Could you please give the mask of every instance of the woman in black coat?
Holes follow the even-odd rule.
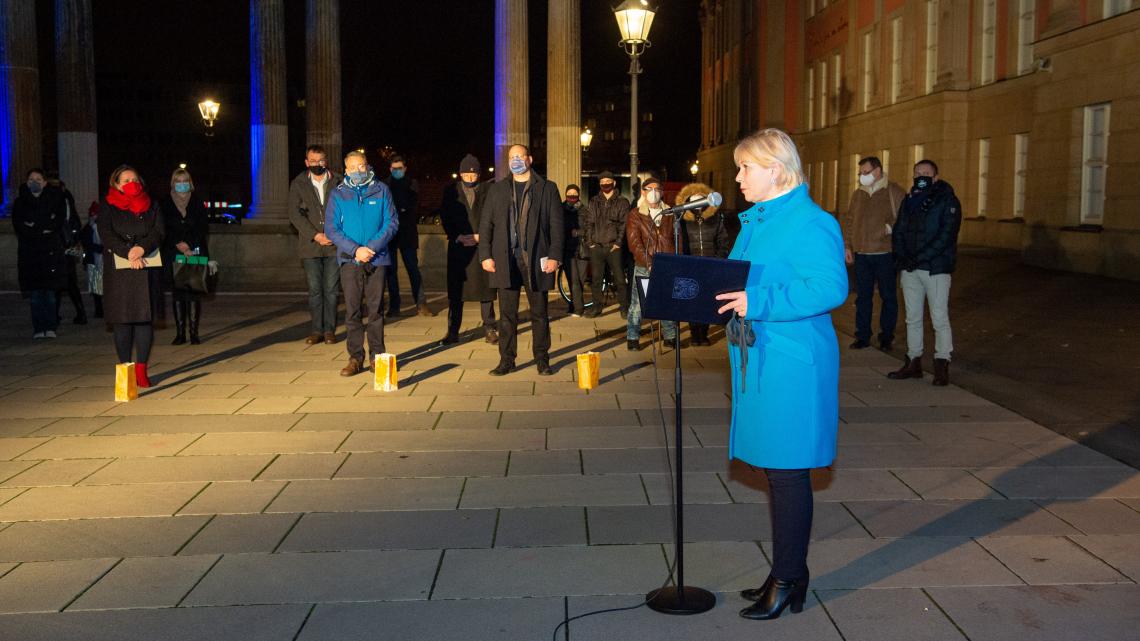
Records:
[[[12,221],[18,241],[18,274],[21,292],[30,299],[34,339],[55,338],[58,326],[57,305],[57,292],[66,288],[66,259],[63,233],[67,215],[65,202],[61,190],[48,185],[43,170],[33,169],[27,173],[25,184],[20,186],[18,198],[13,202]]]
[[[149,387],[147,364],[154,337],[153,326],[154,301],[158,293],[155,270],[147,268],[147,257],[160,248],[164,234],[159,206],[150,199],[137,172],[131,166],[121,165],[111,175],[109,189],[99,217],[99,231],[104,247],[104,309],[106,322],[113,325],[115,345],[120,363],[135,362],[138,387]],[[129,261],[129,267],[119,268],[115,265],[116,257]]]
[[[683,215],[681,223],[683,252],[689,255],[722,258],[727,257],[732,247],[729,241],[729,236],[723,216],[715,205],[698,211],[689,211]],[[706,184],[695,182],[687,185],[678,194],[675,204],[680,205],[691,201],[705,198],[714,191]],[[711,345],[708,335],[709,325],[701,323],[690,323],[691,345]]]
[[[209,230],[207,214],[201,201],[193,197],[194,186],[190,173],[180,167],[172,173],[170,193],[162,199],[160,204],[165,233],[162,253],[166,286],[172,290],[176,335],[173,344],[180,345],[186,342],[188,325],[190,343],[196,345],[200,343],[199,330],[201,311],[201,293],[185,288],[180,288],[175,285],[173,277],[173,267],[177,256],[209,256],[208,240]]]

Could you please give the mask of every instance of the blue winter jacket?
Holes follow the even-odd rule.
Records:
[[[783,196],[757,204],[739,215],[742,227],[729,258],[752,262],[746,287],[747,309],[745,320],[755,340],[743,356],[738,344],[729,344],[733,403],[729,455],[755,466],[779,469],[797,469],[827,466],[835,459],[837,438],[839,357],[837,338],[829,312],[843,303],[849,293],[843,242],[838,221],[811,201],[805,184]]]
[[[389,190],[380,180],[374,180],[364,186],[356,187],[348,185],[347,178],[330,193],[326,208],[324,232],[337,248],[337,265],[353,262],[356,250],[363,245],[376,252],[370,264],[376,266],[386,266],[391,264],[388,246],[398,229],[398,219]]]

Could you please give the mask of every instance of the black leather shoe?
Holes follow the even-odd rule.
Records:
[[[440,340],[438,344],[442,346],[456,344],[459,342],[459,338],[457,335],[449,334]]]
[[[880,350],[886,352],[892,351],[893,347],[893,340],[880,340]]]
[[[768,590],[773,578],[770,574],[761,586],[757,588],[745,589],[740,592],[741,597],[749,601],[755,602],[761,599]]]
[[[627,340],[627,350],[632,351],[640,351],[640,344],[638,340]]]
[[[766,583],[767,589],[759,596],[754,604],[740,611],[740,617],[756,620],[769,620],[778,618],[787,607],[794,613],[802,612],[809,582],[807,578],[795,581],[786,581],[769,577],[771,581]]]
[[[849,345],[849,349],[864,349],[870,347],[869,341],[860,339],[853,342]]]
[[[514,368],[514,363],[503,361],[494,369],[490,370],[489,374],[493,376],[502,376],[512,372]]]
[[[537,363],[537,371],[539,375],[544,376],[550,376],[554,374],[554,372],[551,368],[549,364],[544,362]]]

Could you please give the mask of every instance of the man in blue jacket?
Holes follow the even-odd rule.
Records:
[[[398,219],[388,187],[377,180],[363,152],[353,151],[345,156],[345,179],[331,194],[326,206],[325,235],[336,247],[342,289],[346,306],[347,349],[350,363],[340,371],[342,376],[352,376],[371,367],[365,365],[364,338],[365,328],[361,317],[366,317],[370,355],[369,364],[376,355],[384,352],[383,319],[380,309],[385,287],[385,270],[391,263],[388,247],[398,228]]]

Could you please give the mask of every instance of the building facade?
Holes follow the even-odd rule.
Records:
[[[936,161],[964,205],[961,243],[1020,250],[1025,262],[1047,267],[1140,280],[1140,153],[1140,75],[1130,68],[1140,55],[1140,5],[1133,0],[706,0],[702,6],[703,49],[701,175],[739,208],[745,207],[734,184],[733,147],[740,136],[767,125],[788,130],[800,146],[813,197],[830,212],[843,212],[857,183],[857,160],[865,155],[878,155],[895,181],[908,186],[914,162],[925,157]]]

